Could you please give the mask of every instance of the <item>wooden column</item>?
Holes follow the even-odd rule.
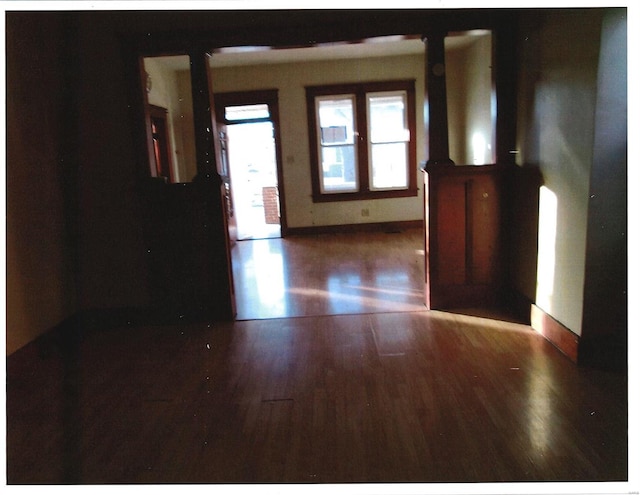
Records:
[[[431,30],[424,36],[423,40],[426,44],[427,67],[426,80],[426,92],[425,99],[428,103],[428,164],[454,164],[449,155],[448,124],[444,39],[447,33],[443,30]]]
[[[188,51],[191,65],[191,79],[197,175],[192,182],[167,184],[163,181],[149,181],[141,188],[145,210],[145,240],[149,271],[151,302],[154,318],[158,321],[207,321],[232,319],[235,315],[234,299],[229,247],[223,203],[222,180],[217,172],[216,138],[212,108],[207,51],[199,46]]]
[[[214,123],[213,115],[208,62],[209,57],[205,50],[195,49],[190,52],[190,65],[194,123],[197,170],[199,177],[221,182],[220,178],[216,171]]]
[[[203,314],[218,319],[232,319],[235,315],[235,309],[229,245],[225,212],[223,203],[224,199],[222,180],[217,170],[216,135],[215,121],[210,80],[209,56],[206,49],[199,47],[190,51],[191,77],[197,167],[197,175],[194,181],[193,214],[193,238],[198,256],[196,261],[201,274],[197,280],[200,285]]]
[[[434,283],[434,271],[437,251],[432,254],[437,238],[436,208],[431,199],[433,186],[426,171],[428,166],[455,165],[449,157],[448,126],[446,91],[445,53],[444,40],[447,32],[443,30],[430,30],[422,37],[426,47],[425,102],[427,106],[427,153],[428,159],[423,168],[424,175],[425,227],[425,303],[428,309],[435,309],[433,298],[432,284]],[[437,304],[437,289],[435,295]]]

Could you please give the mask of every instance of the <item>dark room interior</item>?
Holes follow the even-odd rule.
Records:
[[[504,9],[80,10],[14,10],[5,5],[6,81],[6,468],[8,484],[321,483],[609,482],[616,491],[630,491],[629,438],[627,139],[627,8]],[[249,139],[231,148],[238,125],[267,122],[271,172],[257,183],[261,141]],[[236,221],[247,210],[258,211],[274,234],[239,239]],[[242,199],[230,156],[245,160],[251,197]]]

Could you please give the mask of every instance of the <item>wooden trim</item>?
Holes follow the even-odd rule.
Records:
[[[314,96],[324,96],[337,95],[349,93],[364,93],[403,90],[408,91],[415,91],[415,79],[404,79],[400,80],[390,80],[374,81],[358,83],[342,83],[305,86],[305,89]]]
[[[123,37],[130,47],[134,46],[141,54],[158,56],[182,53],[192,44],[207,46],[215,55],[216,49],[234,46],[268,46],[274,48],[309,47],[312,39],[314,44],[327,43],[347,43],[385,36],[399,36],[422,37],[426,26],[446,26],[448,31],[466,31],[474,29],[497,29],[506,24],[514,26],[516,13],[507,9],[493,11],[489,14],[481,9],[435,10],[424,9],[408,10],[404,13],[395,12],[391,15],[381,15],[377,9],[357,11],[357,22],[354,22],[353,12],[338,21],[331,12],[313,12],[308,16],[295,9],[282,11],[256,10],[241,12],[215,12],[220,21],[207,28],[190,30],[149,30]],[[243,18],[259,29],[240,29],[235,25],[225,25],[227,18]],[[165,20],[176,15],[173,11],[147,13]],[[513,48],[513,43],[507,47]]]
[[[356,127],[357,135],[355,141],[355,152],[357,159],[358,193],[370,193],[370,177],[369,168],[370,170],[369,141],[369,121],[366,97],[366,92],[363,90],[359,92],[353,92],[355,97]],[[320,196],[326,196],[331,194],[320,194]],[[315,172],[317,176],[320,173]],[[319,153],[315,150],[316,155]]]
[[[407,95],[407,119],[408,125],[411,135],[410,143],[413,142],[413,146],[409,146],[408,155],[409,177],[408,175],[409,183],[408,190],[417,195],[417,182],[418,168],[417,155],[418,133],[418,128],[416,108],[415,80],[413,82],[409,88],[405,88]]]
[[[578,349],[580,337],[574,333],[572,331],[549,315],[535,304],[531,304],[531,325],[537,332],[541,334],[570,359],[576,364],[578,361]]]
[[[453,165],[426,163],[421,170],[435,177],[467,175],[471,177],[477,175],[490,174],[507,170],[507,167],[501,164],[470,165],[462,164],[451,166]]]
[[[394,233],[398,231],[416,228],[424,228],[424,224],[423,220],[411,220],[407,221],[385,222],[356,224],[335,225],[321,226],[293,227],[287,228],[287,236],[302,235],[311,235],[332,234],[347,233],[370,232],[379,232]]]
[[[148,75],[145,69],[144,62],[144,57],[140,56],[138,59],[139,86],[139,90],[142,96],[142,102],[144,118],[145,140],[146,155],[144,160],[148,173],[152,177],[158,177],[157,170],[154,158],[153,137],[151,122],[151,107],[148,100],[148,95],[146,90],[143,86]]]
[[[404,197],[416,197],[418,194],[418,190],[416,186],[415,188],[405,189],[395,189],[375,191],[358,192],[348,193],[329,193],[313,195],[313,202],[317,203],[364,200],[379,199],[401,198]],[[317,177],[318,173],[313,175]]]
[[[312,193],[313,202],[331,202],[370,199],[379,199],[418,196],[417,181],[417,127],[416,116],[415,79],[398,80],[337,84],[314,86],[306,86],[307,123],[308,127]],[[386,91],[406,91],[407,121],[410,133],[408,156],[408,184],[406,189],[371,190],[369,182],[369,144],[366,93]],[[315,97],[320,96],[342,95],[340,94],[351,94],[355,96],[356,127],[359,135],[355,142],[355,153],[357,157],[358,168],[357,173],[359,182],[358,191],[342,193],[322,193],[320,181],[320,166],[318,154],[316,111]]]
[[[217,120],[226,124],[235,124],[247,122],[264,121],[273,121],[273,115],[272,106],[277,106],[278,100],[278,89],[267,89],[265,90],[255,90],[227,92],[218,92],[214,93],[213,97]],[[262,119],[253,119],[246,121],[230,121],[225,118],[224,108],[228,106],[249,105],[266,103],[269,107],[270,117]]]
[[[424,191],[424,211],[423,209],[424,239],[423,248],[425,253],[424,260],[424,269],[425,279],[424,286],[425,305],[430,311],[432,308],[431,294],[432,268],[435,263],[430,248],[432,242],[435,242],[436,228],[431,233],[431,215],[433,215],[432,208],[435,209],[435,205],[430,205],[429,197],[430,191],[429,175],[423,171],[422,175]]]
[[[465,244],[464,248],[465,264],[465,284],[473,284],[473,265],[474,261],[473,256],[473,239],[474,211],[472,196],[473,198],[473,179],[469,179],[464,182],[465,220],[464,228],[465,236]]]
[[[273,99],[268,102],[271,119],[274,127],[274,131],[276,159],[276,163],[278,187],[278,198],[280,205],[280,222],[281,234],[288,229],[286,197],[284,174],[284,165],[282,149],[282,142],[280,128],[280,119],[278,93],[276,89],[275,95],[273,95]]]

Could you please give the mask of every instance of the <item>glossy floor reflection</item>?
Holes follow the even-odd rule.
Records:
[[[404,232],[339,234],[254,240],[237,242],[231,251],[236,296],[237,316],[239,320],[328,315],[415,311],[424,311],[424,257],[422,229],[411,229]]]
[[[135,484],[192,483],[448,483],[447,488],[432,485],[419,488],[421,493],[466,493],[470,483],[500,483],[477,493],[565,493],[550,487],[506,487],[503,482],[625,481],[628,477],[627,377],[577,366],[528,326],[436,311],[419,311],[140,327],[127,327],[105,331],[83,331],[75,345],[57,349],[53,340],[30,345],[8,357],[7,368],[7,481],[12,484],[105,483]],[[580,493],[633,493],[628,486],[581,486]],[[317,486],[315,492],[328,492],[334,488]],[[305,493],[307,485],[290,488]],[[255,493],[265,493],[265,487],[255,486]],[[455,488],[449,483],[466,483]]]

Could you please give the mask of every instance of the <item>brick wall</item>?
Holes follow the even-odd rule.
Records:
[[[271,186],[273,187],[263,187],[262,190],[264,208],[265,218],[265,222],[268,224],[280,224],[280,219],[277,187]]]

